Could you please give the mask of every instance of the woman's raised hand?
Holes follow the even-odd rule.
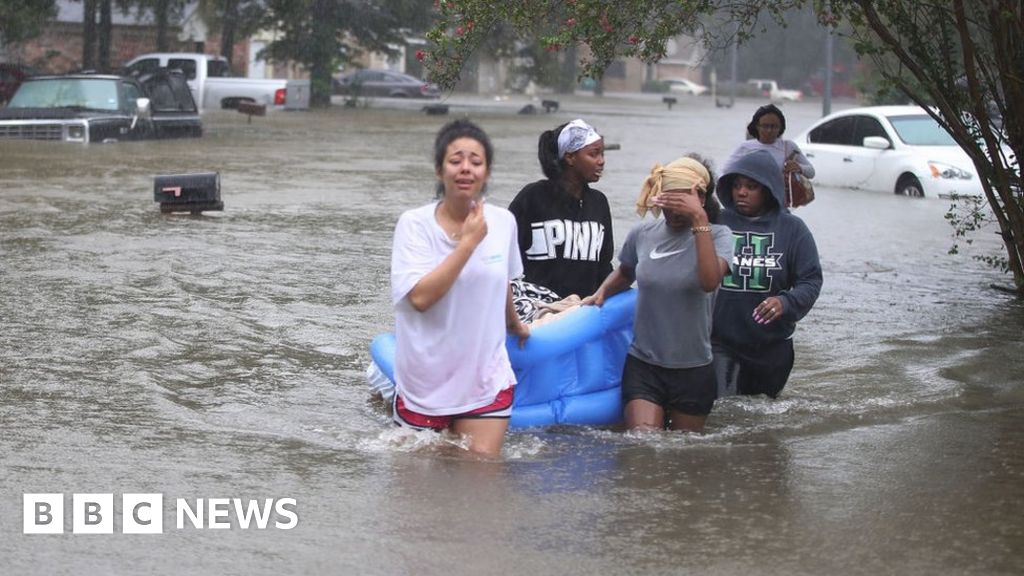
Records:
[[[479,244],[487,234],[487,225],[484,216],[484,199],[471,201],[470,211],[463,223],[460,232],[460,239],[472,241],[475,244]]]
[[[653,199],[653,203],[663,209],[669,210],[677,214],[688,216],[692,220],[703,214],[704,211],[697,187],[695,186],[688,191],[678,190],[664,191]]]

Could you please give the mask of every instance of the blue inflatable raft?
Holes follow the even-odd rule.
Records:
[[[636,293],[631,289],[609,298],[602,307],[584,306],[556,321],[533,328],[524,348],[520,349],[514,337],[510,337],[506,343],[512,365],[518,380],[510,425],[517,429],[561,424],[584,425],[611,425],[622,421],[622,409],[620,387],[622,370],[631,339]],[[377,369],[393,384],[395,342],[394,333],[378,335],[369,347]]]

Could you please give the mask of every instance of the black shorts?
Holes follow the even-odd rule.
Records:
[[[734,395],[753,395],[764,394],[775,399],[781,392],[787,382],[793,367],[795,358],[792,339],[786,339],[760,348],[753,352],[745,354],[720,343],[712,343],[714,357],[713,364],[716,373],[718,393],[719,397]]]
[[[717,393],[715,374],[711,364],[690,368],[666,368],[648,363],[628,354],[622,376],[622,396],[624,405],[632,400],[640,399],[655,403],[664,408],[674,410],[691,416],[705,416],[711,413]]]

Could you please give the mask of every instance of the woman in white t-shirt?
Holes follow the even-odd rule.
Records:
[[[493,159],[493,148],[485,132],[468,120],[456,120],[442,127],[435,140],[435,165],[438,182],[438,201],[402,213],[395,230],[391,271],[391,288],[396,317],[396,331],[394,420],[400,425],[420,429],[448,430],[468,437],[470,451],[492,456],[500,455],[511,412],[515,379],[505,346],[506,330],[524,341],[530,330],[519,320],[512,305],[510,280],[522,274],[515,219],[508,210],[484,203],[483,195]]]

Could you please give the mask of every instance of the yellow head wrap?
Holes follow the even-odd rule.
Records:
[[[702,163],[693,158],[685,157],[674,161],[664,167],[656,163],[650,174],[645,180],[636,203],[637,212],[642,218],[649,209],[657,217],[662,210],[651,201],[664,190],[674,190],[678,189],[689,190],[695,185],[701,190],[706,190],[710,180],[710,174]]]

